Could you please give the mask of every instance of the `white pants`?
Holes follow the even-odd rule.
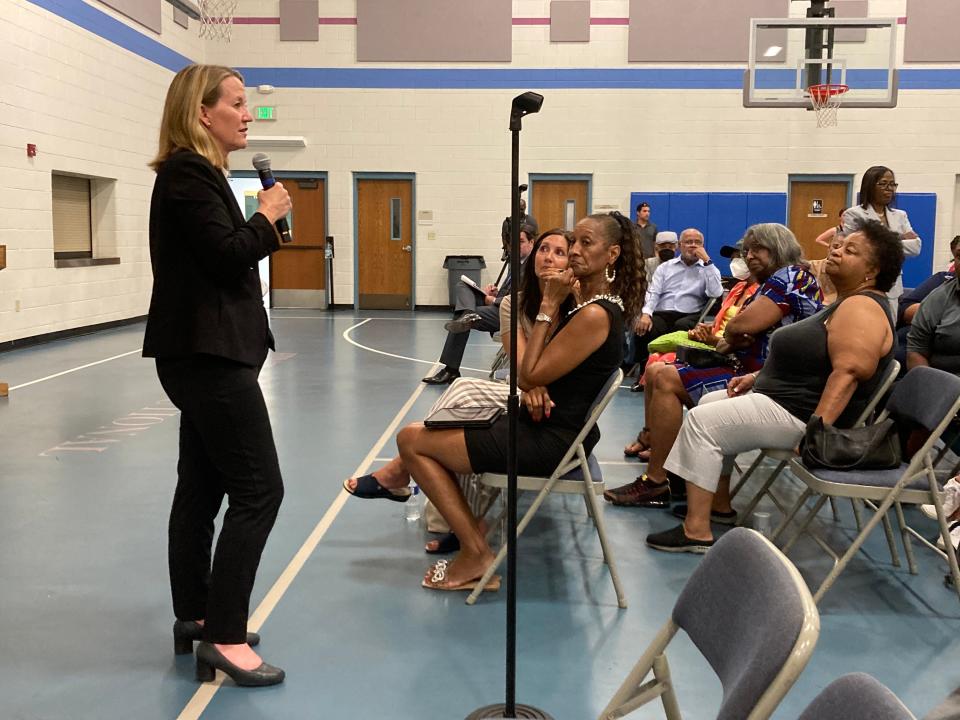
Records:
[[[729,474],[734,457],[741,452],[760,449],[776,449],[789,450],[795,448],[803,437],[806,425],[766,395],[753,393],[726,399],[726,390],[705,394],[699,405],[688,412],[664,466],[666,470],[711,493],[716,492],[720,473]]]
[[[506,407],[509,394],[509,385],[492,380],[463,377],[455,380],[433,405],[428,415],[440,409],[471,407],[484,407],[495,406]],[[478,475],[456,475],[467,502],[474,514],[479,516],[486,513],[496,493],[495,489],[482,486],[476,482]],[[423,510],[427,530],[431,532],[449,532],[449,525],[428,499]]]

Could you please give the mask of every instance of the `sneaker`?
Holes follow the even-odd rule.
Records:
[[[960,506],[960,478],[955,477],[950,479],[944,486],[942,502],[944,511],[944,517],[949,518]],[[932,519],[937,519],[936,510],[933,504],[920,505],[920,509],[923,514]]]
[[[738,519],[738,515],[737,511],[733,510],[725,512],[711,510],[710,518],[712,522],[727,525],[736,525]],[[681,519],[685,519],[687,514],[687,504],[674,505],[671,511],[673,515]]]
[[[645,473],[636,479],[633,483],[605,491],[604,498],[615,505],[638,507],[646,507],[667,508],[670,503],[670,496],[669,483],[653,483]]]
[[[714,540],[699,540],[687,538],[682,524],[670,530],[648,535],[645,543],[652,548],[663,551],[676,553],[685,552],[700,554],[706,553],[710,547],[714,544]]]
[[[456,334],[467,332],[482,320],[481,316],[475,313],[465,313],[459,317],[444,324],[444,327],[448,332]]]
[[[953,521],[949,526],[951,542],[956,549],[960,543],[960,521]],[[936,541],[936,545],[941,551],[945,551],[946,549],[942,536],[938,535]]]

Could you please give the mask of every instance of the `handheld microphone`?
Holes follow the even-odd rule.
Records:
[[[257,153],[252,159],[252,164],[258,173],[263,189],[268,189],[274,186],[276,182],[271,169],[271,160],[265,153]],[[282,217],[276,221],[275,226],[280,236],[281,242],[288,243],[292,241],[292,236],[290,232],[289,225],[285,217]]]

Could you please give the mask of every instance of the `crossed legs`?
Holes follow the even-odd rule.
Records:
[[[461,551],[448,566],[445,580],[438,584],[443,587],[453,587],[481,577],[495,557],[487,543],[478,521],[471,512],[454,474],[468,474],[472,472],[462,429],[440,430],[428,430],[419,422],[404,427],[397,436],[400,457],[407,470],[448,523],[460,542]]]

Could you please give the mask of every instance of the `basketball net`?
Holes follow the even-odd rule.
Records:
[[[238,0],[199,0],[200,22],[199,37],[222,42],[230,42],[233,20],[238,4]]]
[[[837,126],[838,110],[842,103],[843,96],[849,89],[847,85],[837,84],[817,84],[807,88],[812,108],[816,114],[818,128]]]

